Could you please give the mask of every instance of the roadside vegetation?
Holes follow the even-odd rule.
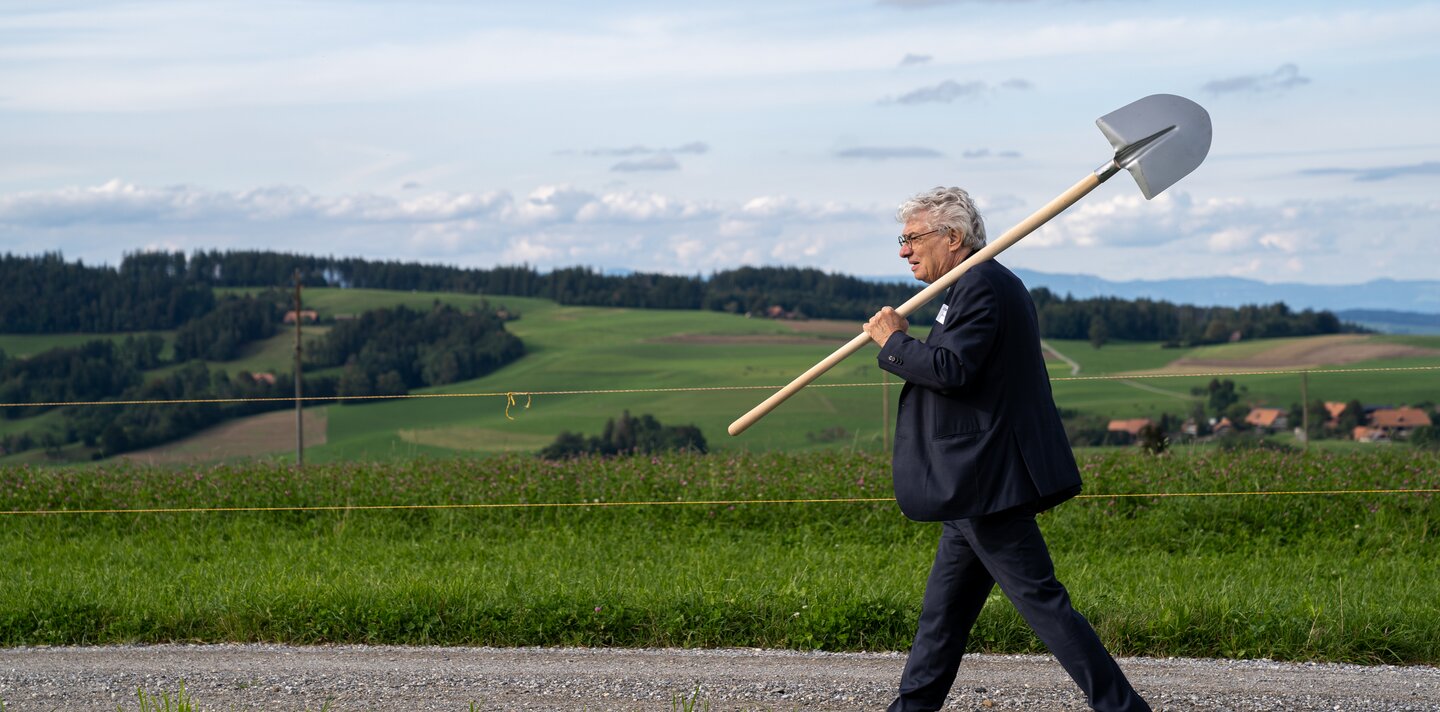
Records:
[[[804,454],[677,454],[545,461],[532,456],[330,465],[303,469],[257,464],[183,469],[131,467],[0,468],[0,511],[356,505],[565,504],[569,507],[237,512],[1,515],[0,644],[83,644],[162,641],[632,646],[753,646],[835,650],[894,650],[908,647],[938,529],[904,520],[891,500],[887,459],[867,452]],[[1440,486],[1440,453],[1396,448],[1344,454],[1185,450],[1154,457],[1132,450],[1081,456],[1088,497],[1041,516],[1061,577],[1111,649],[1122,654],[1433,664],[1440,661],[1440,508],[1432,493],[1168,497],[1162,494],[1296,490],[1432,489]],[[973,648],[990,652],[1041,652],[1041,645],[997,591],[976,627]],[[680,504],[687,501],[841,498],[886,501],[789,504]],[[622,502],[666,502],[644,506],[604,506]]]

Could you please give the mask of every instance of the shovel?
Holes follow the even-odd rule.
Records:
[[[1151,199],[1197,168],[1208,153],[1211,141],[1211,126],[1208,113],[1196,103],[1176,95],[1156,94],[1138,100],[1097,119],[1096,123],[1115,149],[1113,158],[1014,227],[965,260],[895,310],[905,317],[946,290],[974,265],[994,257],[1079,200],[1122,169],[1130,172],[1146,199]],[[738,435],[808,384],[871,341],[869,336],[863,332],[732,423],[728,428],[729,435]]]

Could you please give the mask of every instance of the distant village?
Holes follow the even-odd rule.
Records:
[[[1440,414],[1420,407],[1379,405],[1362,405],[1359,417],[1349,418],[1356,424],[1346,423],[1342,416],[1357,404],[1326,400],[1323,404],[1326,416],[1321,423],[1322,436],[1334,439],[1346,439],[1364,443],[1382,443],[1409,439],[1417,428],[1429,428]],[[1189,417],[1180,424],[1179,434],[1195,439],[1221,436],[1239,430],[1249,430],[1270,434],[1292,431],[1301,443],[1317,432],[1313,426],[1308,434],[1302,423],[1294,422],[1298,408],[1290,410],[1267,407],[1252,407],[1238,424],[1227,416],[1205,418]],[[1139,442],[1146,428],[1158,428],[1164,425],[1150,418],[1109,420],[1107,430],[1117,436],[1116,440]]]

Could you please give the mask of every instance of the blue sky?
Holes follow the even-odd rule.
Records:
[[[1189,96],[1210,111],[1216,134],[1208,162],[1160,198],[1146,202],[1127,176],[1119,176],[1001,257],[1011,266],[1124,280],[1226,275],[1317,284],[1440,277],[1440,5],[1429,3],[1062,1],[731,2],[688,6],[656,2],[70,2],[0,3],[0,252],[58,251],[90,263],[116,263],[125,252],[152,249],[264,249],[471,265],[590,266],[694,274],[741,265],[798,265],[865,275],[906,275],[895,253],[893,208],[907,196],[935,185],[963,185],[979,200],[992,234],[999,234],[1108,158],[1110,150],[1093,119],[1142,96],[1162,92]]]

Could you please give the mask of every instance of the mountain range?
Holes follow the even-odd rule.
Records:
[[[1270,283],[1244,278],[1220,277],[1150,280],[1114,281],[1091,275],[1052,273],[1016,268],[1015,272],[1031,289],[1044,286],[1057,294],[1083,298],[1110,296],[1126,299],[1147,298],[1181,304],[1236,307],[1247,304],[1269,304],[1284,302],[1293,309],[1330,310],[1345,320],[1387,333],[1440,334],[1440,280],[1404,280],[1380,279],[1358,284],[1328,285],[1300,283]],[[910,281],[903,278],[877,277],[875,281]]]

